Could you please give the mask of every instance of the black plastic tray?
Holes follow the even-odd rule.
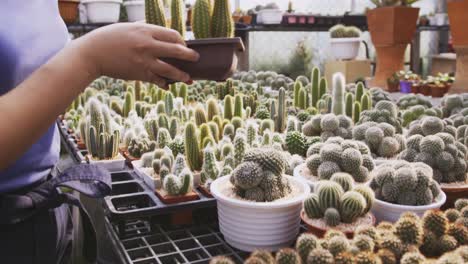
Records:
[[[104,199],[106,208],[110,221],[115,222],[121,222],[122,220],[135,219],[146,217],[154,217],[162,215],[169,215],[178,211],[191,210],[216,206],[216,199],[207,196],[195,189],[194,191],[198,194],[200,199],[196,200],[174,204],[164,204],[146,184],[144,184],[134,171],[123,171],[111,173],[112,179],[112,194]]]
[[[70,154],[70,155],[76,163],[82,163],[86,162],[85,156],[87,155],[87,151],[85,150],[81,150],[79,149],[75,139],[64,126],[62,120],[58,119],[57,124],[61,137],[62,146],[66,147],[65,148],[65,151]]]

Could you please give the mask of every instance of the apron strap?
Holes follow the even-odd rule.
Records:
[[[77,206],[80,210],[84,231],[84,243],[83,254],[89,261],[94,262],[97,256],[97,245],[95,229],[90,217],[78,198],[69,193],[62,192],[59,187],[72,189],[92,198],[103,198],[111,193],[111,177],[109,172],[105,169],[95,164],[81,164],[66,170],[60,175],[45,182],[36,188],[24,195],[0,195],[0,224],[16,224],[26,220],[31,217],[40,212],[58,207],[63,204],[67,204]]]

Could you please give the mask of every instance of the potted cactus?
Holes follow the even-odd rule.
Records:
[[[372,41],[376,49],[377,57],[377,66],[375,76],[373,80],[373,85],[384,88],[387,87],[387,80],[394,73],[403,69],[404,61],[404,54],[408,44],[411,42],[415,31],[419,12],[419,8],[413,8],[409,6],[418,0],[393,0],[389,1],[375,0],[371,0],[377,7],[367,12],[367,20]]]
[[[376,199],[372,211],[378,221],[384,221],[395,222],[403,212],[410,211],[420,216],[427,210],[440,208],[444,203],[446,199],[446,195],[441,190],[439,185],[432,177],[432,168],[424,163],[418,162],[411,163],[406,161],[398,160],[399,161],[390,162],[379,165],[372,173],[373,179],[369,185],[374,190]]]
[[[466,10],[468,10],[468,0],[452,0],[447,2],[447,6],[448,14],[450,22],[450,26],[453,39],[453,45],[457,54],[457,63],[456,67],[457,71],[455,75],[456,79],[449,92],[454,94],[459,93],[466,92],[468,85],[468,77],[467,73],[468,63],[468,34],[466,30],[466,26],[468,23],[468,18],[466,15]]]
[[[211,192],[217,200],[218,208],[218,214],[221,232],[228,243],[234,247],[246,251],[252,251],[256,249],[276,250],[289,245],[294,241],[299,231],[300,219],[299,215],[302,202],[311,191],[305,182],[293,177],[284,175],[287,161],[281,152],[272,148],[252,148],[245,153],[242,163],[234,169],[231,175],[219,178],[211,183]]]
[[[323,143],[319,142],[312,145],[307,152],[307,158],[305,163],[296,167],[294,171],[294,176],[306,180],[314,192],[320,180],[328,180],[336,173],[343,173],[349,175],[353,178],[353,182],[364,183],[370,180],[369,172],[373,170],[375,165],[368,147],[362,141],[344,140],[339,137],[332,137]]]
[[[351,26],[347,27],[343,25],[339,24],[333,27],[329,30],[330,36],[330,40],[332,52],[336,59],[341,60],[350,60],[354,59],[358,56],[360,43],[361,43],[361,31],[357,27]]]
[[[355,229],[359,226],[370,226],[375,224],[375,217],[369,212],[374,202],[374,193],[370,188],[363,185],[353,187],[353,179],[348,175],[340,173],[335,173],[330,180],[319,181],[316,191],[307,198],[304,202],[304,208],[301,214],[301,218],[307,226],[310,232],[319,237],[323,237],[327,230],[334,229],[344,232],[349,238],[353,237]]]
[[[186,42],[188,47],[193,49],[199,53],[200,57],[199,61],[195,62],[190,62],[169,58],[163,59],[167,62],[190,74],[192,79],[214,80],[219,81],[225,80],[233,74],[237,67],[237,51],[244,51],[244,46],[241,39],[234,37],[234,24],[230,9],[230,1],[226,0],[215,0],[212,7],[211,0],[197,0],[193,7],[191,21],[192,30],[196,40],[190,40]],[[151,12],[146,15],[152,17]]]

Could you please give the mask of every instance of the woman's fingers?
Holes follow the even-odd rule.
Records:
[[[167,84],[166,80],[165,80],[159,76],[153,73],[152,72],[149,82],[150,82],[155,84],[162,88],[166,87],[166,83]]]
[[[153,73],[154,74],[170,80],[182,82],[186,82],[190,80],[190,76],[186,73],[169,64],[158,59],[157,59],[151,64],[150,68]]]
[[[173,58],[182,60],[195,62],[199,60],[199,55],[197,52],[182,45],[178,44],[169,43],[156,40],[153,49],[154,53],[153,53],[155,57],[164,58]]]
[[[153,25],[149,25],[152,29],[152,37],[157,40],[159,40],[165,42],[176,43],[180,44],[184,46],[186,45],[185,42],[179,33],[175,30]]]

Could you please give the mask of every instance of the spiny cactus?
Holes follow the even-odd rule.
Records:
[[[230,257],[221,256],[218,256],[214,257],[214,258],[210,260],[209,264],[232,264],[236,263],[229,258]]]
[[[209,146],[204,149],[204,155],[202,168],[201,172],[202,182],[206,182],[208,179],[215,180],[218,176],[220,172],[217,166],[214,151],[210,146]]]
[[[184,140],[185,146],[185,153],[187,162],[190,167],[191,171],[200,171],[200,170],[202,166],[202,157],[197,138],[196,133],[197,135],[197,129],[195,124],[191,122],[186,125],[185,130],[185,136]]]
[[[327,250],[319,248],[318,248],[311,251],[307,258],[307,263],[326,264],[333,264],[334,262],[334,258],[332,254]]]
[[[314,67],[312,71],[311,81],[312,87],[311,95],[312,107],[317,107],[318,109],[317,103],[320,98],[321,98],[320,93],[320,72],[319,68],[315,67]]]
[[[369,147],[374,157],[379,157],[390,158],[394,157],[399,153],[404,150],[406,146],[404,138],[399,135],[395,135],[395,128],[391,125],[384,123],[366,122],[361,124],[354,127],[352,133],[353,139],[362,141],[366,143]],[[401,140],[403,144],[399,144]]]
[[[157,143],[154,141],[152,141],[147,138],[132,138],[127,148],[128,151],[130,155],[136,158],[140,158],[144,153],[147,153],[152,151],[155,150]]]
[[[307,147],[307,138],[297,131],[291,131],[286,134],[286,139],[285,139],[288,150],[292,155],[297,154],[304,157],[306,155]]]
[[[254,257],[259,259],[265,262],[266,263],[273,263],[275,262],[275,258],[273,256],[269,251],[263,250],[255,250],[250,256],[250,257]]]
[[[245,152],[247,149],[247,141],[245,136],[241,134],[237,134],[234,139],[234,150],[235,166],[237,166],[242,163],[243,157],[244,159]]]
[[[185,37],[186,27],[185,22],[183,18],[184,6],[183,7],[184,2],[181,0],[172,0],[171,3],[171,28],[179,32],[183,39]]]
[[[160,0],[145,0],[145,12],[146,22],[150,24],[156,25],[164,27],[167,27],[167,23],[165,15],[163,2]]]
[[[230,9],[230,0],[215,0],[214,3],[212,20],[211,21],[211,36],[217,38],[232,38],[234,35],[234,21],[233,21]]]
[[[336,73],[333,77],[333,85],[332,90],[333,88],[332,98],[333,96],[332,103],[332,113],[336,115],[344,115],[345,113],[345,84],[344,75],[340,73]]]
[[[276,264],[301,264],[301,260],[300,257],[296,251],[292,249],[286,248],[278,251],[275,258]]]
[[[201,39],[208,38],[212,37],[212,21],[210,4],[210,0],[197,0],[193,6],[191,22],[192,22],[192,30],[196,39]]]
[[[348,117],[344,115],[324,114],[326,115],[321,115],[313,116],[310,121],[306,122],[302,127],[302,131],[305,136],[321,136],[323,141],[326,141],[328,138],[338,136],[347,139],[351,138],[352,134],[351,130],[352,120]]]
[[[308,256],[311,251],[319,247],[318,240],[316,236],[312,234],[304,233],[299,236],[296,242],[295,248],[301,258],[304,264],[305,262],[306,264],[307,258]]]

